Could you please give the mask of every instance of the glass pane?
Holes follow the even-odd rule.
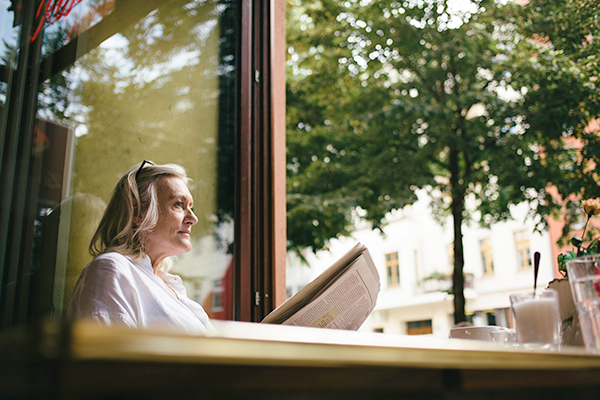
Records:
[[[134,165],[145,159],[161,164],[174,163],[184,166],[192,180],[191,189],[199,222],[192,230],[193,250],[175,259],[172,272],[181,276],[186,286],[189,297],[201,303],[213,318],[232,319],[232,270],[236,93],[236,1],[144,0],[74,1],[72,10],[46,10],[48,21],[43,32],[42,71],[35,132],[32,168],[40,177],[36,242],[33,261],[38,271],[53,271],[52,303],[55,317],[64,314],[75,283],[83,267],[91,260],[88,245],[119,177]],[[212,302],[219,298],[213,313]]]
[[[15,21],[16,17],[15,12],[15,8],[10,0],[0,0],[0,132],[4,133],[4,122],[5,124],[4,113],[5,113],[8,94],[9,83],[12,75],[12,71],[16,68],[15,64],[19,29]],[[2,153],[4,135],[0,136],[0,156]]]

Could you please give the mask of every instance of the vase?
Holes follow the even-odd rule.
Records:
[[[559,311],[561,323],[561,342],[562,346],[577,346],[582,347],[584,346],[582,334],[577,311],[574,303],[570,284],[568,278],[561,279],[555,279],[549,283],[548,287],[557,291],[559,299]]]

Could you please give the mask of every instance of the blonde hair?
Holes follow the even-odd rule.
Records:
[[[118,182],[98,227],[89,245],[90,255],[95,256],[108,251],[114,251],[133,258],[138,259],[145,255],[144,244],[157,223],[160,211],[157,196],[157,182],[161,177],[170,176],[181,178],[188,185],[189,179],[184,168],[175,164],[156,165],[150,161],[144,160],[125,173]],[[167,258],[158,266],[159,270],[169,271],[171,265],[171,261]]]

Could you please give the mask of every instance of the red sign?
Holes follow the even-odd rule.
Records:
[[[35,31],[30,38],[30,42],[33,42],[38,36],[44,23],[44,21],[51,24],[69,15],[73,8],[83,0],[48,0],[46,1],[42,1],[39,6],[36,13],[36,21],[39,21]]]

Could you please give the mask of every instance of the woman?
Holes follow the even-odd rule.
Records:
[[[202,306],[188,298],[180,277],[167,273],[171,266],[169,257],[188,252],[191,248],[190,236],[191,227],[199,221],[193,211],[193,199],[187,185],[189,180],[184,169],[180,166],[172,164],[160,165],[145,160],[126,173],[118,182],[108,206],[90,244],[90,253],[95,257],[84,269],[75,287],[67,312],[68,319],[91,318],[104,325],[122,325],[134,328],[176,328],[195,333],[208,333],[215,332]]]

